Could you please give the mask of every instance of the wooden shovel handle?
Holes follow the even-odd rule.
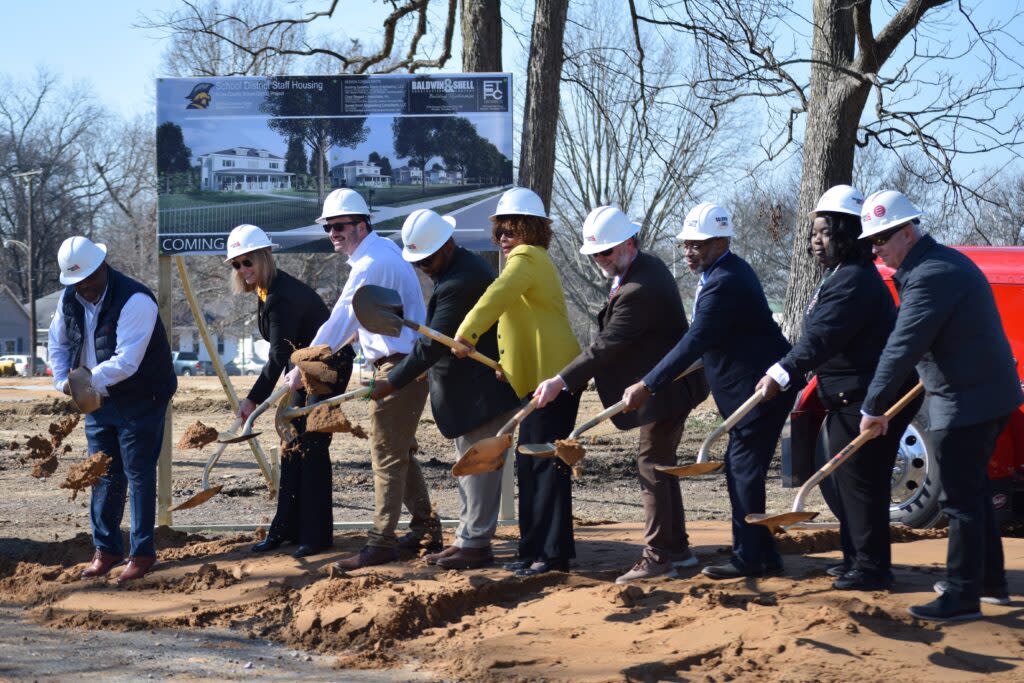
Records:
[[[520,422],[524,419],[536,409],[538,400],[537,398],[534,398],[515,413],[511,419],[503,425],[496,435],[499,436],[513,432]]]
[[[407,320],[402,321],[425,336],[454,349],[463,347],[457,342],[454,339],[423,325],[417,324]],[[504,373],[503,369],[498,362],[482,354],[474,349],[468,356],[497,371]]]

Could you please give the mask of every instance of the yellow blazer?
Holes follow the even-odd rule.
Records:
[[[458,335],[476,344],[479,339],[496,321],[500,363],[517,395],[522,398],[534,391],[541,381],[555,375],[579,354],[580,347],[570,328],[564,296],[556,268],[545,248],[531,245],[519,245],[509,252],[505,267],[467,315],[457,331]]]

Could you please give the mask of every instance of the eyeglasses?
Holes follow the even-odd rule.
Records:
[[[416,268],[425,269],[431,266],[438,255],[439,251],[437,251],[417,261],[413,264]]]
[[[253,267],[253,262],[249,259],[244,259],[240,262],[236,261],[231,262],[232,267],[236,270],[238,270],[242,267],[250,268]]]
[[[686,252],[688,251],[699,252],[703,250],[707,245],[710,240],[704,241],[684,241],[681,246],[682,251]]]
[[[495,241],[500,241],[504,237],[513,237],[514,235],[513,230],[506,228],[497,228],[493,230],[493,234]]]
[[[329,233],[333,230],[343,231],[349,227],[358,226],[361,221],[342,221],[338,222],[325,224],[323,226],[325,233]]]
[[[895,236],[904,226],[899,226],[884,232],[873,235],[867,238],[873,246],[883,246]]]
[[[593,257],[607,257],[611,255],[614,249],[614,247],[598,252],[596,252],[590,255]]]

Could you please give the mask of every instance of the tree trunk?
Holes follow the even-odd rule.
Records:
[[[502,30],[500,0],[462,0],[461,4],[462,68],[464,72],[500,72],[502,68]]]
[[[822,269],[807,251],[807,216],[825,190],[837,184],[851,184],[857,127],[870,89],[864,82],[827,66],[833,64],[848,67],[854,56],[854,26],[849,4],[843,0],[816,0],[814,4],[815,27],[812,48],[812,65],[803,152],[802,172],[789,278],[783,312],[783,331],[789,340],[795,340],[800,333],[807,304],[822,275]]]
[[[537,0],[532,31],[520,158],[518,180],[519,185],[534,190],[549,209],[552,191],[557,123],[559,108],[559,89],[563,56],[563,38],[566,21],[568,0]]]

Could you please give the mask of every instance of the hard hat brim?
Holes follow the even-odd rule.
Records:
[[[883,232],[885,232],[912,222],[912,221],[921,217],[924,213],[919,213],[902,218],[898,221],[895,221],[881,226],[873,225],[869,228],[865,227],[862,221],[862,232],[857,239],[865,239]]]
[[[103,258],[98,261],[93,268],[88,271],[78,275],[72,276],[66,276],[62,273],[60,274],[59,279],[60,283],[68,286],[76,284],[87,278],[94,273],[105,260],[107,253],[107,248],[105,244],[95,243],[95,246],[103,253]]]
[[[413,252],[403,245],[402,250],[403,259],[408,262],[413,263],[420,261],[431,256],[435,253],[454,235],[454,231],[457,224],[457,219],[453,216],[444,214],[441,218],[452,227],[452,231],[429,252]]]
[[[591,255],[617,246],[625,242],[629,239],[636,236],[641,231],[641,226],[636,223],[631,223],[632,227],[632,232],[621,240],[614,242],[606,242],[595,244],[585,244],[580,247],[579,253],[585,255]]]
[[[253,246],[245,248],[241,248],[233,253],[224,260],[224,263],[229,263],[234,259],[240,256],[257,251],[262,249],[269,248],[273,251],[273,250],[281,248],[279,244],[272,242],[268,244],[257,246]]]

